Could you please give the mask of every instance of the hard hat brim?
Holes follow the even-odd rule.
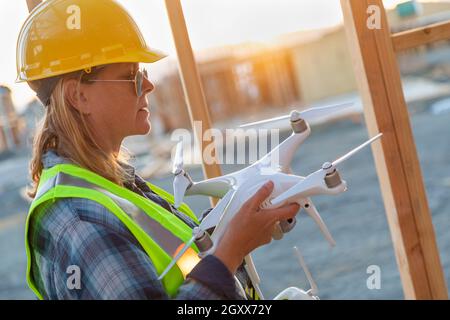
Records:
[[[105,59],[103,64],[101,60],[94,63],[90,63],[76,67],[78,68],[67,69],[63,71],[52,71],[50,70],[37,76],[33,77],[27,77],[25,72],[19,73],[15,83],[19,83],[33,81],[61,75],[94,67],[104,65],[119,63],[153,63],[158,61],[168,56],[167,54],[157,49],[147,47],[145,50],[140,49],[134,52],[129,52],[125,55],[117,58],[116,59],[112,58]]]

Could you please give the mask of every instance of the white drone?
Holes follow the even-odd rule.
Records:
[[[193,181],[183,168],[183,152],[182,141],[178,143],[173,163],[175,207],[179,208],[185,195],[203,195],[222,199],[218,203],[193,231],[193,236],[171,262],[160,276],[159,280],[163,278],[190,246],[195,242],[200,251],[200,258],[213,253],[228,224],[244,203],[258,191],[263,184],[270,180],[274,183],[274,190],[261,206],[264,210],[280,207],[290,203],[298,203],[316,223],[331,246],[336,245],[334,240],[310,198],[311,196],[323,194],[336,195],[344,192],[347,188],[346,182],[341,179],[336,167],[353,155],[382,136],[381,133],[335,161],[324,163],[321,169],[305,177],[292,174],[290,165],[296,151],[299,147],[311,133],[311,128],[307,121],[319,117],[338,113],[348,108],[353,104],[343,104],[334,106],[309,109],[301,112],[293,111],[290,115],[248,124],[240,127],[254,126],[283,119],[290,119],[293,131],[292,135],[255,163],[239,171],[222,176],[197,182]],[[259,287],[260,279],[250,254],[245,259],[245,266],[254,287],[259,296],[263,299],[262,293]],[[273,239],[279,240],[296,225],[295,219],[278,222],[272,235]],[[279,294],[304,299],[315,299],[315,290],[304,291],[296,288],[289,288]],[[210,236],[205,230],[215,227]],[[303,262],[302,267],[308,273]],[[277,160],[275,167],[273,159]]]

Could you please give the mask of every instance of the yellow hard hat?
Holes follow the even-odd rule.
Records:
[[[159,51],[148,47],[138,27],[127,11],[118,3],[114,0],[49,0],[43,2],[32,11],[22,27],[18,38],[17,49],[17,82],[30,81],[48,78],[80,70],[88,70],[92,67],[114,63],[126,62],[139,63],[152,63],[167,56]]]

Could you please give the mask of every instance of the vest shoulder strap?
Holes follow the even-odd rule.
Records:
[[[154,264],[156,270],[160,275],[180,248],[191,238],[192,234],[191,228],[174,215],[155,203],[125,188],[119,186],[89,171],[73,165],[58,165],[43,173],[43,178],[39,185],[37,194],[31,206],[26,225],[26,234],[28,234],[30,217],[36,208],[41,204],[48,201],[53,201],[58,198],[65,198],[72,197],[89,199],[97,202],[104,206],[121,220],[141,245]],[[163,284],[169,295],[174,295],[178,287],[184,280],[184,271],[178,266],[163,279]],[[30,288],[42,299],[30,276],[31,258],[28,239],[26,235],[27,261],[27,277]],[[199,251],[194,244],[191,251],[195,254]]]

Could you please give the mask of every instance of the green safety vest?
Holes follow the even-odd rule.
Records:
[[[31,252],[28,237],[30,219],[36,210],[41,204],[61,198],[83,198],[95,201],[102,205],[115,215],[128,229],[138,241],[154,265],[158,274],[161,274],[183,244],[187,242],[192,236],[192,229],[172,213],[154,202],[112,182],[93,172],[72,164],[61,164],[43,171],[39,183],[36,196],[30,207],[25,230],[25,239],[27,258],[27,281],[29,286],[39,298],[43,299],[42,294],[38,291],[31,272]],[[162,280],[163,285],[167,293],[171,297],[175,296],[179,287],[185,280],[182,271],[176,264]],[[156,186],[148,183],[149,187],[165,200],[172,204],[174,203],[174,198],[171,194]],[[183,203],[179,210],[198,223],[198,219],[187,205]],[[198,248],[193,244],[191,248],[198,254]]]

